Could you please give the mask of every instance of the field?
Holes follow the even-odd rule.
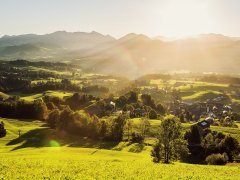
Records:
[[[71,76],[71,72],[64,71],[60,71],[50,70],[49,69],[36,67],[28,66],[29,67],[22,68],[22,69],[38,72],[47,72],[56,74],[61,75]]]
[[[154,164],[151,159],[150,152],[156,136],[161,120],[149,120],[150,124],[150,132],[146,133],[144,144],[123,142],[117,143],[92,140],[86,138],[73,136],[47,128],[43,122],[31,120],[23,120],[1,119],[4,123],[7,130],[7,136],[0,139],[0,179],[240,179],[240,165],[232,163],[225,166],[216,166],[196,165],[177,162],[170,164]],[[216,98],[223,95],[227,97],[223,103],[228,104],[232,102],[240,102],[237,90],[227,84],[223,84],[194,81],[189,78],[185,80],[151,80],[148,87],[146,84],[140,86],[139,100],[142,93],[150,94],[156,103],[164,103],[173,101],[171,90],[176,89],[183,101],[188,102],[205,101]],[[84,84],[108,87],[111,93],[118,92],[121,88],[125,86],[121,78],[109,77],[96,74],[86,73],[79,75],[74,75],[70,72],[61,72],[35,67],[26,67],[34,72],[54,72],[56,77],[29,79],[32,86],[40,82],[44,83],[49,82],[60,82],[65,78],[69,79],[72,84],[83,86]],[[17,96],[21,99],[30,102],[41,98],[46,95],[63,98],[67,96],[71,96],[73,92],[63,90],[59,89],[59,91],[46,91],[42,93],[25,94],[18,91],[12,91],[8,94],[0,93],[0,97],[4,99],[11,95]],[[215,126],[211,126],[212,130],[222,132],[240,140],[240,124],[237,122],[238,128],[230,128]],[[135,132],[139,132],[139,127],[140,117],[133,120],[133,127]],[[190,123],[183,123],[183,134],[192,124]],[[90,93],[99,97],[105,93],[97,92]],[[156,85],[159,89],[156,90]],[[126,139],[126,133],[124,138]]]
[[[209,99],[213,99],[219,96],[220,95],[225,94],[229,99],[224,100],[223,102],[226,103],[235,102],[239,104],[240,100],[239,97],[234,96],[234,92],[237,90],[234,88],[229,86],[229,84],[213,83],[197,81],[192,81],[191,79],[187,80],[172,80],[164,81],[160,79],[158,80],[151,80],[150,83],[151,85],[155,85],[159,88],[174,88],[179,91],[181,97],[183,101],[195,102],[196,101],[205,101]],[[163,100],[165,99],[161,98],[159,99]]]
[[[0,179],[240,179],[240,165],[214,166],[194,165],[177,162],[169,165],[152,163],[149,153],[151,148],[147,146],[139,153],[130,152],[129,147],[119,151],[114,150],[122,144],[108,144],[104,146],[97,146],[97,143],[92,143],[88,140],[84,143],[64,143],[65,138],[56,138],[53,133],[48,129],[39,121],[28,121],[0,119],[4,121],[8,133],[6,137],[0,139]],[[152,126],[157,126],[160,121],[151,121]],[[21,130],[21,138],[18,137],[18,130]]]
[[[239,123],[235,123],[238,125],[238,128],[225,127],[217,126],[211,126],[211,130],[221,132],[225,134],[228,134],[237,139],[240,141],[240,125]],[[158,128],[161,122],[160,120],[149,120],[151,127],[151,134],[156,134],[158,130]],[[188,130],[192,124],[193,123],[182,123],[183,131],[184,132]],[[134,126],[135,125],[139,124],[140,118],[137,118],[133,119]]]
[[[47,91],[44,93],[33,94],[29,94],[17,93],[19,92],[15,93],[11,93],[10,95],[19,96],[20,98],[21,99],[27,101],[33,101],[41,98],[46,95],[49,96],[57,97],[62,98],[69,96],[70,96],[74,93],[65,92],[61,91]]]

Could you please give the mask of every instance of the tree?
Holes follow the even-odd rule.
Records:
[[[156,143],[153,147],[152,152],[151,150],[151,155],[153,158],[153,162],[158,163],[160,162],[161,158],[161,154],[160,143]]]
[[[71,81],[68,79],[63,79],[61,82],[61,83],[66,90],[67,88],[67,87],[71,85]]]
[[[127,102],[127,98],[124,96],[120,96],[116,101],[116,106],[120,108],[123,108],[125,106]]]
[[[179,159],[181,155],[182,151],[186,151],[186,143],[183,139],[181,135],[181,124],[178,118],[172,115],[167,115],[162,121],[160,126],[159,139],[159,145],[162,150],[164,163],[169,163],[171,159]]]
[[[131,143],[142,143],[144,140],[143,136],[134,132],[133,131],[131,139]]]
[[[157,115],[156,111],[152,109],[151,111],[150,109],[149,115],[149,119],[157,119]]]
[[[227,153],[230,162],[233,162],[233,158],[235,154],[236,156],[238,152],[239,154],[238,150],[239,144],[238,140],[230,136],[225,136],[225,137],[220,143],[220,148],[222,151],[223,152]]]
[[[93,136],[97,133],[92,131],[96,131],[93,123],[94,121],[89,115],[82,111],[77,111],[73,113],[72,113],[68,111],[66,113],[65,111],[65,116],[68,117],[68,120],[65,122],[62,123],[66,123],[65,131],[66,129],[69,133],[81,136],[87,136],[93,138]]]
[[[3,120],[0,124],[0,138],[3,137],[5,137],[7,132],[5,128],[4,129],[4,125]]]
[[[187,122],[188,121],[192,121],[192,114],[188,111],[186,111],[185,115],[186,117]]]
[[[197,126],[196,125],[192,125],[194,126],[191,126],[190,131],[187,131],[184,136],[184,139],[188,141],[189,144],[200,144],[201,142],[201,136]]]
[[[47,124],[51,127],[49,128],[55,129],[57,124],[57,122],[59,122],[60,115],[60,111],[57,109],[56,109],[52,111],[51,112],[48,117],[47,122]]]
[[[111,130],[111,136],[112,140],[117,141],[121,141],[123,137],[124,131],[124,127],[127,117],[128,119],[127,115],[123,114],[120,115],[116,118],[112,119]]]
[[[48,110],[46,104],[41,100],[37,100],[35,101],[34,102],[34,107],[36,115],[36,118],[40,120],[45,120],[47,116]]]
[[[133,112],[134,111],[134,107],[130,104],[126,104],[123,108],[123,111],[128,111]]]
[[[70,122],[73,116],[71,115],[73,115],[73,111],[67,106],[68,107],[64,107],[66,108],[61,112],[59,120],[58,126],[60,129],[64,129],[66,130],[68,126],[69,120]]]
[[[105,121],[103,119],[100,123],[99,132],[99,134],[101,138],[105,138],[105,137],[107,133],[107,125]]]
[[[153,99],[152,99],[151,95],[147,94],[142,94],[141,97],[142,101],[144,105],[149,106],[152,108],[155,108],[156,107]]]
[[[136,103],[138,100],[138,94],[136,92],[132,91],[131,90],[130,95],[128,99],[128,103]]]
[[[212,154],[208,156],[207,156],[206,160],[205,160],[207,164],[212,165],[225,165],[228,161],[228,157],[226,153],[221,154],[219,153],[217,154]]]
[[[126,121],[125,126],[126,131],[127,130],[128,141],[130,141],[130,134],[132,134],[132,120],[128,118]]]
[[[166,110],[165,112],[165,109],[162,104],[158,103],[160,104],[157,104],[156,111],[160,114],[162,115],[165,114]]]
[[[184,114],[182,112],[179,116],[181,122],[184,123]]]
[[[144,138],[146,134],[150,129],[150,123],[148,119],[146,118],[141,118],[140,121],[140,128],[141,134]]]

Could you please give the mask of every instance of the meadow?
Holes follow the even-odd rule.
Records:
[[[168,88],[173,88],[180,92],[179,93],[183,101],[191,102],[198,101],[206,101],[206,100],[215,98],[222,94],[226,95],[229,99],[230,100],[225,100],[226,103],[234,102],[239,103],[239,97],[233,96],[233,92],[237,90],[236,88],[230,86],[229,84],[204,82],[195,80],[188,79],[186,80],[165,80],[157,79],[155,80],[151,80],[150,83],[151,85],[155,85],[159,88],[161,89]],[[165,100],[162,97],[161,100]]]
[[[90,139],[81,144],[80,139],[76,139],[77,143],[64,142],[64,138],[60,138],[55,136],[53,131],[49,130],[41,121],[28,121],[20,120],[0,119],[4,122],[8,132],[6,137],[0,139],[0,179],[236,179],[240,179],[240,168],[239,164],[229,164],[225,166],[212,166],[188,164],[177,162],[170,164],[155,164],[151,161],[150,152],[151,148],[147,145],[139,153],[130,152],[131,147],[117,148],[122,144],[108,144],[104,146],[97,146],[97,143],[91,143]],[[157,126],[160,121],[152,120],[151,123],[152,126]],[[21,130],[21,138],[18,137],[19,130]]]
[[[48,96],[57,97],[62,98],[71,96],[74,93],[69,92],[57,91],[47,91],[43,93],[27,94],[25,94],[17,92],[13,93],[10,93],[10,95],[15,96],[21,97],[19,98],[26,101],[32,101],[43,98],[43,97],[47,95]]]
[[[0,179],[240,179],[240,165],[235,163],[230,163],[224,166],[217,166],[190,164],[180,162],[176,162],[169,164],[157,164],[153,163],[150,154],[153,145],[156,140],[161,120],[157,119],[149,120],[150,124],[150,131],[144,134],[145,138],[144,143],[132,143],[124,141],[127,137],[125,132],[122,142],[114,142],[95,140],[80,136],[74,136],[62,131],[51,130],[43,121],[20,119],[6,119],[0,118],[4,123],[7,130],[7,136],[0,139]],[[166,105],[176,100],[174,92],[177,92],[183,102],[189,102],[206,101],[224,95],[227,99],[223,104],[236,103],[240,102],[237,89],[226,83],[213,83],[194,80],[190,78],[174,80],[172,79],[168,80],[154,79],[150,80],[148,84],[138,84],[134,81],[130,81],[121,77],[109,76],[105,76],[98,74],[78,72],[77,70],[68,71],[52,70],[45,66],[41,67],[28,66],[26,67],[18,67],[21,71],[18,78],[23,78],[22,82],[27,79],[27,87],[44,86],[44,84],[53,82],[61,84],[63,80],[68,79],[71,84],[81,87],[95,85],[109,88],[109,92],[93,91],[86,92],[92,95],[105,98],[114,96],[115,100],[120,96],[126,94],[134,89],[134,87],[139,88],[138,98],[140,102],[142,94],[150,94],[156,105],[159,103]],[[21,90],[16,87],[7,81],[3,81],[7,87],[13,87],[0,93],[0,98],[6,99],[10,96],[16,96],[30,104],[36,100],[41,99],[45,96],[59,97],[63,99],[74,94],[74,90],[62,88],[55,90],[50,90],[46,88],[42,91],[23,91],[25,87]],[[222,132],[240,140],[240,123],[237,124],[239,128],[235,128],[215,126],[211,126],[211,130]],[[132,118],[134,132],[139,133],[140,118]],[[182,133],[188,130],[192,124],[190,123],[182,123],[183,128]],[[102,119],[111,118],[108,116],[103,116]],[[11,81],[11,74],[7,76]],[[129,98],[127,94],[124,98]]]

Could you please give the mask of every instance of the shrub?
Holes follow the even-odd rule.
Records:
[[[144,148],[144,144],[134,143],[132,144],[127,148],[128,150],[128,152],[138,153],[142,152],[143,148]]]
[[[161,159],[161,150],[160,143],[158,143],[154,145],[152,151],[151,150],[151,155],[153,159],[151,160],[155,163],[159,163]]]
[[[226,153],[222,154],[218,154],[220,153],[216,154],[212,154],[207,157],[205,161],[206,161],[208,165],[225,165],[227,163],[228,159],[228,157]]]

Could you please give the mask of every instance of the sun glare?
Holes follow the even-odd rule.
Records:
[[[184,1],[171,1],[164,7],[160,13],[161,19],[161,27],[166,27],[168,31],[166,35],[168,36],[181,37],[196,35],[196,34],[205,33],[206,27],[211,27],[212,25],[211,20],[209,17],[209,11],[204,1],[186,0],[182,0]]]

